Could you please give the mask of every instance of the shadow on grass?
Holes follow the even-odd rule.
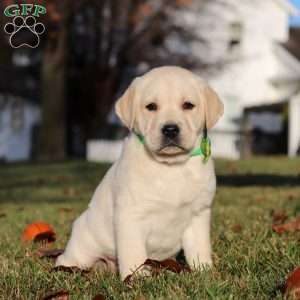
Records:
[[[69,203],[80,202],[85,199],[89,199],[92,193],[100,182],[109,167],[109,164],[98,164],[88,163],[81,161],[72,161],[74,162],[52,163],[24,164],[7,165],[5,168],[0,168],[0,204],[9,203],[35,203],[35,202],[52,204],[61,203]]]
[[[240,174],[236,175],[221,175],[217,176],[218,185],[223,186],[243,187],[250,186],[268,186],[272,187],[289,186],[293,187],[296,186],[300,186],[300,176],[281,175],[263,174]]]
[[[0,203],[32,203],[36,202],[53,204],[58,203],[73,203],[77,202],[88,201],[97,186],[110,166],[109,164],[101,164],[89,163],[82,161],[70,161],[70,162],[43,164],[24,164],[8,165],[4,168],[0,168]],[[300,175],[287,175],[258,173],[231,174],[221,174],[217,176],[219,186],[240,187],[262,186],[271,187],[300,187]]]
[[[0,170],[0,176],[2,179],[0,182],[0,190],[10,189],[25,188],[56,187],[64,186],[68,185],[73,186],[79,186],[83,184],[90,183],[99,182],[102,178],[110,166],[109,164],[96,164],[80,162],[71,162],[69,163],[59,163],[55,164],[53,163],[25,164],[8,165],[6,171]]]

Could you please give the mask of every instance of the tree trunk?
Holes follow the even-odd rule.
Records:
[[[101,59],[101,62],[98,66],[97,74],[94,80],[95,84],[95,97],[97,100],[95,107],[96,116],[91,125],[92,129],[91,132],[96,136],[106,137],[106,134],[110,136],[109,126],[107,122],[107,117],[111,110],[114,103],[114,99],[116,92],[119,88],[121,71],[124,69],[124,57],[123,48],[128,38],[129,30],[129,14],[132,4],[132,0],[115,0],[109,2],[109,7],[111,16],[109,20],[107,20],[108,23],[102,25],[109,28],[109,33],[107,37],[108,41],[108,47],[98,56],[106,58],[105,60]]]
[[[66,28],[63,28],[58,34],[56,45],[54,48],[53,41],[48,40],[43,54],[42,71],[42,89],[41,93],[42,101],[42,121],[39,138],[39,158],[43,160],[60,160],[65,158],[66,152],[66,133],[65,92],[66,59]]]

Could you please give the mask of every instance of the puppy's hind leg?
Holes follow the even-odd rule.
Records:
[[[63,266],[70,267],[75,266],[82,269],[86,269],[91,267],[95,263],[99,257],[101,252],[100,245],[97,245],[96,242],[90,232],[87,223],[87,211],[86,211],[73,223],[71,236],[69,241],[63,254],[58,257],[56,261],[56,266]]]

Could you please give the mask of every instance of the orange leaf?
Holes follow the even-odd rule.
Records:
[[[286,281],[285,290],[286,295],[294,297],[293,299],[300,300],[300,267],[298,267],[288,275],[288,277]]]
[[[42,241],[47,240],[45,241],[51,242],[55,241],[55,233],[52,227],[48,224],[44,222],[35,222],[26,226],[22,234],[22,240],[25,241]]]
[[[284,224],[278,225],[273,225],[272,228],[276,233],[281,234],[285,232],[293,232],[299,230],[300,230],[300,218],[297,218],[292,221]]]

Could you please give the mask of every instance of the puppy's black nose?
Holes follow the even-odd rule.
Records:
[[[168,138],[173,139],[177,137],[180,131],[179,127],[175,124],[167,124],[163,126],[162,131],[163,135]]]

